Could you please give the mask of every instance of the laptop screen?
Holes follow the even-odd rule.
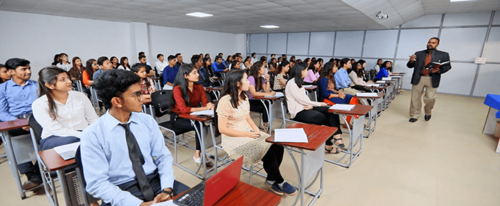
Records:
[[[205,182],[204,203],[205,206],[210,206],[214,204],[226,194],[233,188],[237,185],[240,179],[242,165],[243,161],[243,157],[236,160],[221,171],[216,174]]]

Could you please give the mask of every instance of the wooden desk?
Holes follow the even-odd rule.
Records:
[[[34,148],[30,151],[22,151],[14,150],[13,145],[13,141],[17,141],[17,139],[21,140],[27,140],[28,138],[31,143],[31,138],[29,134],[15,137],[11,137],[8,132],[9,130],[18,129],[23,127],[28,126],[28,119],[19,119],[11,121],[5,122],[0,122],[0,129],[1,137],[3,141],[6,154],[1,156],[6,156],[8,161],[9,166],[19,193],[22,200],[26,198],[26,193],[25,195],[26,190],[22,189],[22,185],[21,178],[18,171],[18,160],[21,158],[16,158],[18,155],[15,154],[21,154],[21,153],[25,154],[30,152],[34,152]],[[16,140],[13,139],[16,138]]]
[[[261,101],[264,106],[265,109],[268,114],[268,133],[271,134],[272,125],[273,115],[272,106],[273,108],[273,103],[277,101],[278,100],[285,98],[283,97],[274,97],[258,96],[254,96],[253,98]],[[266,103],[267,101],[267,105]]]
[[[379,107],[382,102],[382,97],[385,96],[385,93],[377,93],[377,97],[361,97],[356,95],[356,98],[360,99],[360,101],[364,101],[366,105],[370,105],[374,107],[369,111],[369,115],[368,122],[366,123],[365,130],[368,132],[365,136],[363,133],[363,137],[368,138],[371,134],[376,129],[376,125],[377,119],[379,115]],[[373,127],[372,125],[373,122]]]
[[[325,159],[325,161],[344,167],[349,168],[350,166],[359,155],[362,151],[363,136],[365,115],[373,108],[373,106],[361,105],[356,105],[353,109],[349,111],[341,110],[330,110],[328,111],[337,114],[343,118],[346,123],[347,127],[349,131],[349,145],[346,151],[342,151],[345,153],[340,159],[336,160]],[[352,116],[353,123],[351,127],[347,121],[347,116]],[[342,163],[342,161],[345,157],[349,157],[347,163]],[[359,143],[359,147],[357,151],[354,150]]]
[[[304,193],[312,194],[314,197],[308,205],[312,205],[323,192],[323,169],[325,157],[325,141],[337,131],[337,128],[333,127],[324,126],[300,123],[294,123],[286,128],[303,128],[308,138],[308,143],[296,143],[274,142],[274,136],[267,138],[266,141],[274,144],[283,145],[286,150],[289,154],[294,164],[298,177],[299,184],[298,187],[298,194],[293,205],[295,205],[300,198],[300,205],[304,205]],[[320,180],[320,188],[317,192],[306,191],[307,185],[312,185],[315,182],[318,175],[320,175],[319,182]],[[296,149],[298,149],[301,158],[300,165],[300,169],[295,157],[291,151]],[[314,180],[309,184],[308,183],[314,178]],[[308,149],[308,153],[304,151]]]
[[[199,139],[201,149],[201,153],[202,163],[198,167],[196,171],[191,170],[179,164],[178,162],[174,161],[173,164],[201,179],[206,179],[209,173],[214,169],[217,174],[218,162],[217,162],[218,158],[217,154],[218,154],[212,120],[213,117],[207,116],[201,116],[186,114],[179,114],[178,118],[182,118],[190,120],[192,125],[194,126],[195,132]],[[205,128],[206,127],[205,123],[207,123],[210,131],[211,135],[212,146],[214,147],[214,155],[206,153],[205,133],[206,135]],[[207,160],[206,159],[206,155],[214,156],[214,165],[211,169],[207,170],[206,164]],[[198,173],[203,167],[203,175],[199,175]],[[173,146],[177,148],[177,144],[175,141]],[[175,148],[175,155],[177,155],[177,149]],[[199,127],[196,126],[198,123]]]
[[[50,171],[56,171],[59,181],[65,202],[66,205],[72,205],[72,203],[68,185],[67,182],[65,171],[64,169],[69,166],[75,165],[75,159],[65,160],[53,149],[41,151],[40,150],[39,155],[43,165]],[[59,204],[55,196],[52,201],[54,201],[56,205]],[[48,198],[50,196],[47,194]],[[55,188],[50,189],[56,189]]]

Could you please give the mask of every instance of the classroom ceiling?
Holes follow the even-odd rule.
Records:
[[[359,30],[388,29],[428,14],[492,11],[500,9],[500,0],[481,0],[461,2],[450,2],[450,0],[0,0],[0,10],[71,17],[122,22],[144,22],[152,25],[231,33],[260,33],[318,31]],[[190,17],[184,14],[192,12],[203,12],[213,14],[213,17],[203,18]],[[389,15],[389,19],[379,20],[375,16],[380,10]],[[281,26],[277,29],[264,29],[259,26],[271,24]]]

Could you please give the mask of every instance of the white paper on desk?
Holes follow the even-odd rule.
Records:
[[[332,106],[328,109],[337,110],[341,110],[348,111],[352,110],[355,106],[356,105],[344,104],[336,104]]]
[[[308,143],[308,139],[306,134],[303,128],[288,128],[286,129],[275,129],[275,133],[274,140],[276,142],[293,142],[304,143]]]
[[[315,85],[302,85],[302,87],[306,88],[313,87]]]
[[[375,83],[381,84],[385,84],[387,82],[383,81],[378,81]]]
[[[379,84],[367,84],[367,87],[378,87],[381,85]]]
[[[172,201],[174,200],[169,200],[167,201],[159,203],[156,203],[151,206],[176,206],[176,204]]]
[[[76,142],[74,143],[68,144],[52,148],[60,155],[67,152],[73,151],[75,154],[78,147],[80,144],[80,142]]]
[[[214,116],[214,110],[205,110],[201,111],[193,112],[189,115],[201,115]]]
[[[378,97],[378,93],[356,93],[356,96],[361,97]]]
[[[267,95],[264,97],[275,97],[279,98],[280,97],[284,97],[284,94],[281,92],[276,92],[276,94],[274,95]]]
[[[163,90],[173,90],[173,86],[172,86],[165,84],[163,88]]]
[[[382,80],[384,81],[388,81],[392,80],[392,77],[383,77]]]

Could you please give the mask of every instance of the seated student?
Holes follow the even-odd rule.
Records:
[[[206,62],[203,62],[203,61],[199,55],[193,55],[191,59],[191,63],[197,68],[198,68],[199,77],[199,81],[197,83],[202,85],[204,87],[210,87],[212,86],[212,82],[210,80],[210,76],[209,72],[206,68]]]
[[[234,159],[244,156],[244,161],[245,165],[254,164],[262,160],[264,169],[267,175],[265,186],[278,195],[284,195],[284,193],[291,195],[296,195],[296,189],[285,181],[282,176],[279,169],[283,158],[284,148],[278,145],[267,143],[265,139],[270,135],[260,131],[250,116],[249,111],[249,102],[246,93],[249,88],[249,82],[247,79],[247,74],[242,70],[233,70],[226,75],[223,92],[217,108],[218,128],[222,135],[222,146],[229,156]]]
[[[55,147],[80,141],[81,131],[99,118],[96,114],[94,109],[90,101],[84,93],[72,91],[71,85],[71,81],[66,71],[57,67],[51,67],[43,68],[39,73],[39,81],[40,97],[32,103],[33,116],[43,129],[41,135],[40,150],[47,150]]]
[[[139,57],[139,63],[141,63],[145,65],[146,69],[146,75],[149,77],[155,76],[155,72],[152,67],[148,64],[147,63],[146,56],[144,55],[140,56]]]
[[[285,89],[286,83],[288,79],[288,72],[290,68],[290,63],[286,60],[282,60],[281,64],[278,67],[277,73],[278,73],[275,77],[273,88],[274,91],[282,91]]]
[[[73,67],[68,71],[70,77],[72,81],[81,80],[82,80],[82,74],[84,69],[85,69],[82,64],[81,60],[79,57],[75,57],[72,59],[72,63]]]
[[[244,62],[245,68],[243,69],[248,70],[249,70],[253,64],[252,62],[252,58],[249,56],[247,56]]]
[[[240,70],[242,69],[241,64],[241,60],[240,62],[239,57],[237,57],[236,60],[234,60],[231,64],[231,70],[236,69]]]
[[[250,104],[250,111],[257,112],[262,114],[263,124],[264,130],[268,133],[268,115],[265,108],[263,104],[260,100],[254,100],[253,97],[258,96],[274,95],[277,93],[270,90],[270,82],[269,80],[270,76],[266,72],[264,67],[265,62],[261,61],[257,61],[252,67],[250,71],[250,75],[247,77],[250,83],[250,87],[248,91],[249,100]]]
[[[180,68],[180,66],[181,66],[186,63],[183,62],[183,55],[182,57],[181,53],[178,53],[175,55],[176,61],[177,59],[176,66]]]
[[[374,81],[378,81],[382,79],[384,77],[388,77],[393,73],[389,72],[392,70],[392,62],[388,61],[385,61],[381,66],[381,68],[377,75],[375,76]]]
[[[142,107],[142,92],[139,83],[141,78],[131,72],[120,70],[110,70],[103,73],[101,77],[96,80],[95,85],[99,97],[109,110],[94,123],[84,129],[81,135],[81,157],[84,177],[87,184],[86,189],[92,196],[103,199],[103,205],[148,205],[169,200],[176,194],[180,193],[189,188],[175,180],[172,164],[172,155],[165,145],[163,135],[152,116],[141,113]]]
[[[226,65],[230,65],[231,64],[233,60],[233,56],[229,55],[228,55],[225,61]]]
[[[364,80],[364,75],[362,63],[365,63],[363,62],[355,62],[352,70],[349,74],[349,76],[354,84],[356,84],[351,88],[361,91],[370,92],[370,90],[369,89],[365,89],[365,86],[369,83],[373,83],[372,81],[368,81],[368,83]]]
[[[269,60],[268,66],[269,65],[268,73],[277,73],[278,66],[276,58],[271,58],[273,59]]]
[[[179,69],[176,65],[177,60],[176,60],[175,56],[171,55],[169,55],[167,59],[169,63],[169,65],[163,69],[163,81],[164,87],[163,89],[171,90],[177,74]]]
[[[109,59],[105,56],[102,56],[98,58],[97,63],[98,64],[100,68],[96,71],[93,74],[93,80],[96,80],[104,70],[105,71],[112,69],[112,65]]]
[[[318,82],[319,92],[319,100],[322,101],[325,99],[327,99],[332,102],[338,104],[349,104],[353,96],[351,95],[346,95],[345,93],[335,90],[335,84],[334,75],[337,71],[337,67],[335,66],[333,62],[328,62],[330,63],[325,64],[323,69],[320,72],[320,77]]]
[[[193,130],[195,129],[190,120],[178,117],[179,114],[188,114],[192,112],[207,110],[213,110],[215,104],[209,103],[204,89],[202,85],[196,83],[199,79],[199,75],[197,70],[192,64],[183,64],[179,70],[174,83],[171,101],[172,109],[171,119],[173,122],[174,127],[186,130]],[[198,134],[196,134],[196,150],[193,159],[197,165],[201,164],[201,148]],[[210,167],[214,164],[207,159],[206,166]]]
[[[341,67],[338,70],[334,75],[335,85],[337,90],[346,94],[353,95],[357,95],[355,94],[360,93],[363,92],[352,88],[350,87],[354,86],[347,72],[347,69],[350,69],[352,65],[351,66],[351,61],[347,58],[343,58],[340,62]],[[361,102],[359,103],[363,104],[367,103]]]
[[[124,57],[121,57],[120,62],[120,64],[117,69],[128,70],[126,71],[130,70],[130,67],[128,59],[126,56],[122,56]]]
[[[155,87],[154,83],[151,78],[147,77],[146,72],[146,66],[145,64],[137,63],[130,68],[132,72],[133,72],[141,78],[140,85],[142,90],[143,98],[148,99],[152,98],[151,97],[151,94],[157,91],[156,87]]]
[[[31,76],[30,63],[27,59],[12,58],[6,61],[5,65],[9,73],[12,74],[12,78],[4,83],[0,85],[0,121],[4,122],[19,119],[29,118],[32,112],[31,104],[38,98],[38,85],[36,81],[30,79]],[[21,174],[25,174],[28,180],[23,184],[22,188],[27,190],[37,186],[42,183],[39,171],[37,165],[33,165],[30,161],[26,163],[22,163],[18,165],[18,169]],[[11,136],[17,136],[27,134],[29,134],[29,127],[25,125],[25,127],[8,131]]]
[[[68,56],[66,53],[61,53],[60,56],[60,61],[56,66],[65,70],[65,71],[69,71],[72,67],[71,63],[69,63]]]
[[[378,59],[377,62],[378,63],[374,66],[374,70],[378,73],[380,70],[383,60],[382,59]]]
[[[307,70],[306,63],[296,63],[290,71],[290,78],[285,89],[286,97],[286,101],[291,118],[296,121],[318,125],[324,125],[338,128],[338,130],[326,141],[325,152],[329,154],[336,154],[340,152],[340,149],[335,147],[335,151],[332,152],[334,143],[341,148],[345,147],[341,137],[342,132],[340,126],[339,115],[328,112],[329,108],[325,103],[315,102],[311,101],[305,93],[305,89],[302,86],[303,80],[307,75]],[[332,138],[335,142],[331,142]]]
[[[317,84],[317,82],[319,77],[320,63],[316,60],[312,60],[308,68],[307,75],[308,76],[304,79],[304,83],[307,84]]]
[[[85,86],[88,87],[92,85],[94,81],[93,80],[93,75],[99,68],[99,67],[96,60],[94,59],[90,59],[86,61],[86,65],[85,69],[82,73],[82,81]]]
[[[212,69],[216,75],[220,76],[220,72],[227,72],[229,70],[226,65],[225,61],[223,61],[221,56],[217,56],[215,57],[215,61],[212,65]]]
[[[164,68],[168,66],[169,64],[168,60],[166,61],[165,62],[165,58],[163,54],[157,54],[157,57],[158,61],[156,63],[156,71],[157,71],[160,78],[160,82],[163,83],[163,72]]]
[[[56,66],[59,62],[60,64],[60,54],[55,54],[53,60],[52,64],[50,65]]]
[[[119,65],[118,58],[116,56],[112,56],[110,59],[111,65],[112,63],[112,68],[115,69],[117,69]]]
[[[4,83],[12,78],[12,76],[5,66],[6,65],[0,64],[0,84]]]

